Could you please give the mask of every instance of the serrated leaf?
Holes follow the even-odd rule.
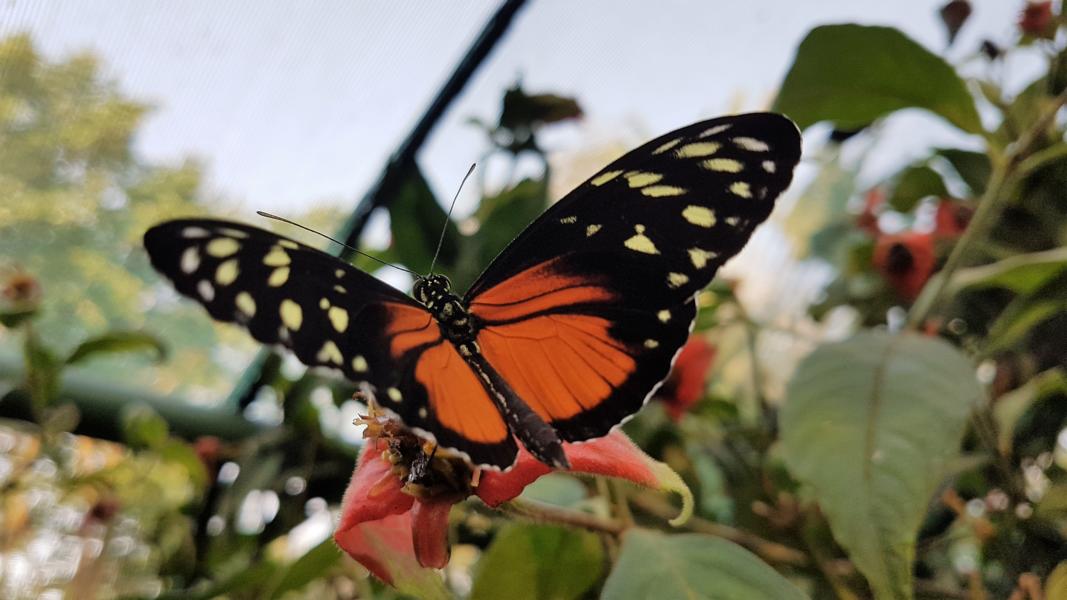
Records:
[[[77,346],[64,362],[69,365],[81,362],[99,354],[107,354],[148,351],[154,354],[154,360],[161,361],[166,357],[167,351],[163,342],[153,335],[142,332],[128,331],[115,331],[86,340]]]
[[[967,133],[981,133],[982,126],[974,101],[963,82],[948,63],[895,28],[842,24],[815,27],[800,44],[796,57],[782,85],[774,109],[788,115],[803,128],[820,121],[831,121],[843,129],[859,128],[896,110],[907,108],[923,108],[940,115]]]
[[[669,535],[642,529],[631,529],[624,535],[621,553],[605,585],[601,596],[603,600],[634,600],[650,598],[674,598],[727,600],[774,599],[779,600],[804,599],[805,595],[782,576],[752,553],[731,542],[719,538],[695,534]]]
[[[947,189],[939,173],[925,165],[917,165],[904,169],[898,177],[889,200],[890,207],[902,212],[909,212],[915,208],[922,199],[931,196],[943,197],[948,195]]]
[[[479,562],[478,572],[470,596],[470,600],[486,600],[500,598],[515,600],[538,600],[545,599],[564,600],[581,598],[600,578],[603,568],[603,549],[596,535],[588,532],[550,526],[530,525],[511,525],[498,534]]]
[[[957,454],[970,408],[982,393],[972,365],[955,347],[937,339],[910,334],[894,335],[869,330],[843,342],[820,346],[800,364],[788,387],[786,403],[781,412],[781,429],[786,463],[796,478],[811,488],[837,539],[869,582],[877,598],[911,598],[916,533],[933,494]]]

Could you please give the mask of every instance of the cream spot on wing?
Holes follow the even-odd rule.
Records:
[[[694,205],[689,205],[682,212],[683,218],[690,223],[701,227],[710,228],[716,223],[716,217],[714,211],[706,207]]]
[[[616,170],[614,171],[608,171],[601,174],[592,179],[590,183],[595,186],[601,186],[622,174],[623,170]]]
[[[215,275],[215,281],[221,286],[229,285],[235,281],[239,273],[238,262],[237,258],[232,258],[223,262],[217,267]]]
[[[232,228],[222,227],[217,231],[221,234],[230,237],[241,239],[247,238],[248,234],[244,231]]]
[[[735,145],[744,150],[755,152],[765,152],[770,150],[770,146],[765,141],[750,137],[735,137],[732,140]]]
[[[675,155],[679,158],[693,158],[709,156],[715,153],[721,148],[721,144],[714,142],[694,142],[680,147],[675,151]]]
[[[700,138],[704,138],[709,137],[728,130],[731,126],[731,124],[719,124],[721,125],[714,126],[702,132],[697,136]]]
[[[329,309],[328,316],[333,326],[337,331],[342,333],[347,329],[349,321],[349,316],[347,311],[340,307],[334,306]]]
[[[299,248],[299,244],[291,240],[285,239],[280,239],[277,243],[282,247],[290,249],[295,250]]]
[[[737,226],[740,221],[740,217],[735,215],[726,218],[725,221],[728,225],[733,226]]]
[[[577,222],[577,217],[572,215],[573,216],[569,216],[565,217],[559,219],[560,223],[565,224],[572,224]]]
[[[633,236],[624,241],[624,246],[635,251],[653,255],[660,254],[652,240],[648,237],[644,235],[645,227],[642,225],[636,225],[635,229],[637,233]]]
[[[323,345],[316,357],[321,362],[328,362],[340,365],[344,359],[336,343],[328,339]]]
[[[599,224],[592,224],[586,227],[586,237],[590,237],[598,232],[603,226]]]
[[[427,418],[428,414],[428,410],[424,407],[420,407],[418,411],[418,413],[419,417],[423,419]]]
[[[207,229],[196,226],[189,226],[182,229],[182,237],[190,239],[207,237],[210,233]]]
[[[205,301],[210,302],[215,298],[215,291],[212,285],[207,280],[202,280],[198,282],[197,287],[198,292]]]
[[[210,255],[219,258],[224,258],[237,252],[240,246],[236,240],[226,237],[212,239],[206,246],[206,252]]]
[[[673,288],[677,288],[688,283],[689,279],[687,275],[683,273],[673,272],[668,273],[668,283],[669,287]]]
[[[663,177],[661,174],[645,172],[631,171],[624,175],[628,183],[630,188],[640,188],[659,182]]]
[[[743,198],[752,198],[752,194],[749,182],[739,181],[731,184],[729,189],[734,194]]]
[[[707,264],[708,260],[717,257],[718,253],[702,249],[697,247],[693,247],[688,250],[689,257],[693,265],[698,269],[704,268]]]
[[[716,158],[706,160],[700,163],[702,167],[712,171],[734,173],[740,172],[743,168],[743,164],[737,160],[726,158]]]
[[[346,289],[342,286],[338,285],[333,285],[333,289],[339,293],[344,294],[346,293]]]
[[[280,267],[290,265],[291,260],[287,252],[281,246],[273,246],[263,260],[263,265],[274,267]]]
[[[237,308],[248,317],[254,316],[256,311],[256,305],[254,300],[248,292],[242,291],[237,294],[235,301]]]
[[[183,253],[180,262],[180,268],[185,274],[190,274],[197,270],[200,264],[200,257],[198,249],[195,247],[189,247]]]
[[[387,388],[387,394],[389,398],[395,402],[400,402],[402,399],[402,395],[399,389],[393,387]]]
[[[268,285],[272,287],[278,287],[286,283],[288,279],[290,271],[289,267],[279,267],[281,268],[274,269],[268,279]]]
[[[772,174],[776,172],[776,165],[773,161],[769,160],[762,161],[762,166],[765,171]]]
[[[653,197],[658,197],[677,196],[687,193],[686,189],[674,186],[664,185],[653,185],[641,189],[641,193],[646,196]]]
[[[671,149],[681,142],[683,138],[679,138],[666,142],[655,149],[652,153],[653,155],[657,155],[667,151]]]
[[[302,323],[302,309],[300,305],[291,299],[286,298],[281,301],[279,312],[282,322],[287,328],[295,331],[299,329]]]
[[[336,269],[335,271],[335,275],[337,278],[341,278],[345,275],[345,271],[342,269]]]
[[[322,297],[324,298],[321,298],[319,303],[320,309],[325,310],[327,310],[330,306],[330,302],[328,298]]]
[[[644,347],[648,349],[656,349],[659,345],[659,341],[652,339],[646,339],[644,342]]]
[[[671,314],[669,310],[664,309],[659,311],[657,315],[658,320],[664,323],[668,323],[671,318]]]
[[[367,372],[368,368],[368,364],[364,356],[360,355],[356,355],[351,362],[352,367],[355,372],[362,373]]]

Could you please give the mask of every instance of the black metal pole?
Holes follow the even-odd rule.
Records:
[[[388,204],[395,195],[396,190],[414,164],[417,153],[434,127],[469,81],[474,73],[501,39],[526,0],[506,0],[492,16],[409,134],[392,154],[374,185],[366,192],[339,231],[337,236],[349,245],[358,247],[358,242],[373,211]],[[229,397],[229,405],[241,408],[247,405],[264,383],[262,374],[274,352],[262,349],[239,379]],[[338,251],[342,258],[350,258],[351,252],[341,247]]]

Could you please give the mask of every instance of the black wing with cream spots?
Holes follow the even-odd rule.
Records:
[[[700,122],[659,137],[615,160],[558,202],[520,234],[474,283],[465,299],[483,320],[486,332],[518,332],[513,323],[543,315],[586,315],[610,322],[610,340],[589,345],[584,352],[599,352],[614,360],[627,376],[610,377],[613,367],[591,369],[611,386],[611,394],[597,402],[575,398],[584,408],[572,416],[550,420],[565,440],[596,438],[641,407],[667,373],[695,318],[694,294],[709,283],[720,266],[743,248],[755,228],[770,215],[776,198],[788,187],[800,155],[800,133],[790,119],[772,113],[753,113]],[[560,302],[497,300],[513,281],[565,300]],[[518,355],[506,377],[533,378]],[[577,282],[595,283],[595,287],[580,293]],[[557,373],[569,367],[558,360],[552,365]],[[533,381],[528,389],[552,390]],[[519,347],[518,333],[512,333],[513,347]],[[495,300],[479,306],[480,297]],[[542,377],[564,377],[548,371]],[[609,356],[619,347],[626,353]]]
[[[432,317],[420,304],[391,286],[322,251],[255,227],[232,222],[200,219],[167,221],[148,230],[143,239],[153,266],[170,279],[179,292],[201,303],[216,320],[241,324],[261,343],[285,345],[305,364],[340,370],[350,381],[371,383],[380,403],[392,409],[413,426],[427,425],[415,402],[403,403],[399,390],[410,377],[409,372],[421,347],[398,359],[389,353],[391,328],[395,329],[397,314],[424,315],[428,324]]]

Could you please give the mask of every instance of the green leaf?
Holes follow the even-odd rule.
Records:
[[[486,600],[500,598],[516,600],[536,600],[545,599],[564,600],[581,598],[600,578],[603,570],[603,549],[597,536],[593,533],[551,526],[529,525],[510,525],[498,534],[479,562],[478,572],[470,596],[470,600]]]
[[[939,173],[925,165],[914,165],[903,170],[898,177],[889,202],[890,206],[901,212],[909,212],[915,208],[922,199],[931,196],[943,197],[948,195],[947,189]]]
[[[341,554],[332,537],[328,538],[310,550],[282,571],[270,594],[269,598],[281,598],[288,592],[301,589],[312,581],[321,577],[340,560]]]
[[[848,201],[857,191],[857,169],[844,167],[839,159],[839,149],[835,148],[819,158],[826,161],[815,178],[802,193],[786,218],[785,230],[790,239],[797,258],[803,259],[813,255],[832,261],[837,247],[836,241],[843,237],[846,229],[853,231],[855,216],[848,212]],[[814,236],[828,230],[834,233],[824,234],[821,247],[816,246]]]
[[[856,129],[867,125],[876,119],[897,110],[907,108],[923,108],[943,117],[964,131],[971,133],[981,133],[982,125],[973,100],[963,82],[949,64],[894,28],[840,24],[814,28],[801,43],[794,62],[783,82],[774,109],[788,115],[804,128],[819,121],[832,121],[842,129]]]
[[[525,488],[520,496],[524,499],[547,503],[558,506],[569,507],[577,505],[586,498],[586,490],[584,485],[572,476],[561,473],[551,473],[541,477]]]
[[[1016,425],[1021,417],[1033,406],[1036,401],[1054,392],[1067,394],[1067,371],[1062,367],[1056,367],[1045,371],[1031,378],[1019,387],[998,397],[993,407],[993,417],[997,425],[998,447],[1007,457],[1012,454],[1012,443]]]
[[[937,339],[910,334],[895,335],[868,330],[845,341],[819,347],[800,364],[787,389],[787,401],[781,412],[781,428],[785,459],[794,476],[812,489],[836,538],[868,580],[877,598],[911,598],[915,537],[931,497],[957,454],[969,411],[982,392],[970,362],[957,349]]]
[[[695,534],[669,535],[642,529],[631,529],[624,535],[621,553],[605,585],[601,596],[602,600],[622,600],[654,598],[674,598],[728,600],[772,599],[781,600],[802,599],[806,596],[782,576],[750,552],[731,542],[719,538]]]
[[[995,263],[959,270],[952,279],[952,288],[957,291],[972,287],[1000,287],[1008,289],[1019,294],[1031,294],[1067,269],[1067,246],[1047,251],[1015,255]]]
[[[948,148],[935,149],[935,154],[945,158],[968,187],[974,196],[979,196],[985,191],[992,169],[991,163],[988,156],[984,153]]]
[[[389,206],[393,249],[402,264],[420,273],[428,272],[442,229],[446,229],[445,235],[438,262],[446,270],[454,264],[457,257],[460,237],[455,224],[448,219],[445,210],[441,207],[420,171],[414,167],[410,174],[400,187],[394,200]]]
[[[59,381],[61,365],[57,356],[48,348],[41,343],[34,331],[27,331],[23,349],[23,354],[26,367],[25,381],[34,409],[35,414],[39,419],[43,410],[58,399]]]
[[[155,361],[160,362],[166,357],[167,351],[163,342],[156,337],[147,333],[131,331],[114,331],[100,336],[91,338],[78,345],[65,361],[67,365],[79,363],[97,354],[112,354],[117,353],[147,351],[153,353]]]
[[[497,195],[484,198],[476,215],[482,223],[475,237],[479,247],[479,260],[482,268],[486,265],[530,223],[547,208],[547,186],[543,180],[526,179]]]
[[[1067,561],[1061,561],[1048,577],[1045,584],[1045,593],[1047,600],[1067,600]]]
[[[167,442],[169,435],[169,427],[166,421],[155,411],[146,404],[135,404],[125,407],[121,415],[124,438],[127,444],[136,448],[144,447],[153,448],[160,448]]]

